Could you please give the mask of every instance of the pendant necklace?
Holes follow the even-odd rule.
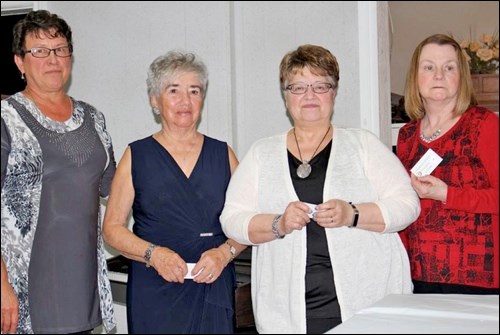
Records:
[[[310,161],[304,160],[303,160],[298,142],[295,131],[295,127],[294,130],[294,136],[298,151],[300,159],[302,163],[298,167],[296,171],[298,176],[302,179],[306,178],[311,174],[312,168],[309,162],[314,158],[316,153],[325,139],[331,127],[331,125],[330,125],[327,130],[327,131],[318,146],[315,150],[311,157]]]

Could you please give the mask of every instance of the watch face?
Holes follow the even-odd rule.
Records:
[[[232,258],[231,257],[231,261],[236,255],[236,249],[232,244],[227,241],[224,243],[227,244],[229,246],[229,250]]]

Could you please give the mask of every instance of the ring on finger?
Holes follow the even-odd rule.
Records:
[[[213,274],[211,273],[206,277],[210,280],[214,279],[213,278]]]

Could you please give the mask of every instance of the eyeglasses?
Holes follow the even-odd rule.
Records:
[[[52,51],[53,51],[56,56],[61,57],[68,57],[72,55],[72,51],[70,47],[68,46],[63,46],[65,47],[52,48],[54,49],[44,47],[40,47],[32,48],[28,50],[24,50],[25,53],[31,53],[33,57],[38,58],[45,58],[49,56]]]
[[[289,90],[292,94],[296,94],[298,95],[306,93],[308,87],[311,87],[314,93],[319,94],[323,94],[327,92],[334,87],[333,86],[333,85],[329,83],[317,83],[309,84],[301,83],[298,83],[294,84],[290,84],[286,86],[285,90]]]

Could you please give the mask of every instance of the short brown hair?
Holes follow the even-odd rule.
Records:
[[[290,77],[306,67],[315,75],[329,76],[334,89],[338,88],[339,76],[339,65],[334,55],[328,50],[320,46],[312,45],[301,45],[295,50],[291,51],[285,55],[280,64],[280,86],[282,90],[285,90],[288,81]]]
[[[37,37],[39,37],[41,33],[47,34],[53,38],[61,36],[65,38],[71,51],[73,50],[72,37],[72,33],[71,29],[64,19],[55,14],[53,14],[46,10],[36,10],[38,11],[33,11],[27,14],[24,18],[17,22],[13,29],[13,37],[12,50],[15,55],[24,56],[25,54],[25,45],[26,35],[33,34]]]

